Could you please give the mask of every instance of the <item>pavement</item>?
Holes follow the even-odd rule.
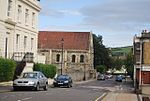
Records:
[[[111,92],[107,94],[101,101],[139,101],[137,95],[136,94],[126,93],[119,93]]]

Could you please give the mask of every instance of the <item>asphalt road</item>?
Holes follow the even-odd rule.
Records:
[[[38,91],[12,91],[8,92],[0,93],[0,101],[98,101],[99,98],[104,94],[110,91],[116,92],[119,91],[123,91],[121,92],[132,89],[132,87],[130,83],[121,82],[117,82],[113,79],[109,79],[109,80],[102,81],[98,81],[96,80],[80,84],[74,84],[72,88],[49,88],[48,91],[42,91],[44,90]]]

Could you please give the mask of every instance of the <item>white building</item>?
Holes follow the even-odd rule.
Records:
[[[21,59],[27,52],[32,54],[32,59],[36,60],[37,49],[38,25],[38,15],[41,8],[40,8],[39,4],[39,0],[0,0],[0,40],[0,56],[4,57],[5,58]]]

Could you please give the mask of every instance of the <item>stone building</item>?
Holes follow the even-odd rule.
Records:
[[[37,49],[38,30],[38,15],[40,10],[39,1],[40,0],[0,0],[0,14],[1,12],[0,21],[0,56],[4,58],[8,58],[13,59],[17,61],[22,61],[24,57],[28,57],[24,60],[30,59],[27,61],[36,61]],[[31,64],[30,65],[31,67]]]
[[[141,36],[136,36],[136,34],[133,41],[134,43],[133,47],[134,59],[134,85],[136,89],[137,90],[141,91],[141,92],[146,94],[150,94],[150,32],[147,32],[145,29],[141,34]]]
[[[93,40],[92,33],[90,32],[76,32],[50,31],[40,31],[38,37],[38,52],[43,55],[46,56],[46,60],[45,63],[48,64],[53,64],[57,66],[59,75],[60,74],[67,74],[71,76],[72,77],[74,81],[79,81],[94,78],[96,73],[93,66]]]

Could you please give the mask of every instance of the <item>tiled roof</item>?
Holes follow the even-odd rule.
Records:
[[[38,48],[41,49],[61,49],[62,47],[61,41],[63,37],[64,42],[63,43],[64,49],[82,50],[88,50],[89,48],[90,41],[89,40],[90,32],[67,32],[51,31],[39,31],[38,38]]]

